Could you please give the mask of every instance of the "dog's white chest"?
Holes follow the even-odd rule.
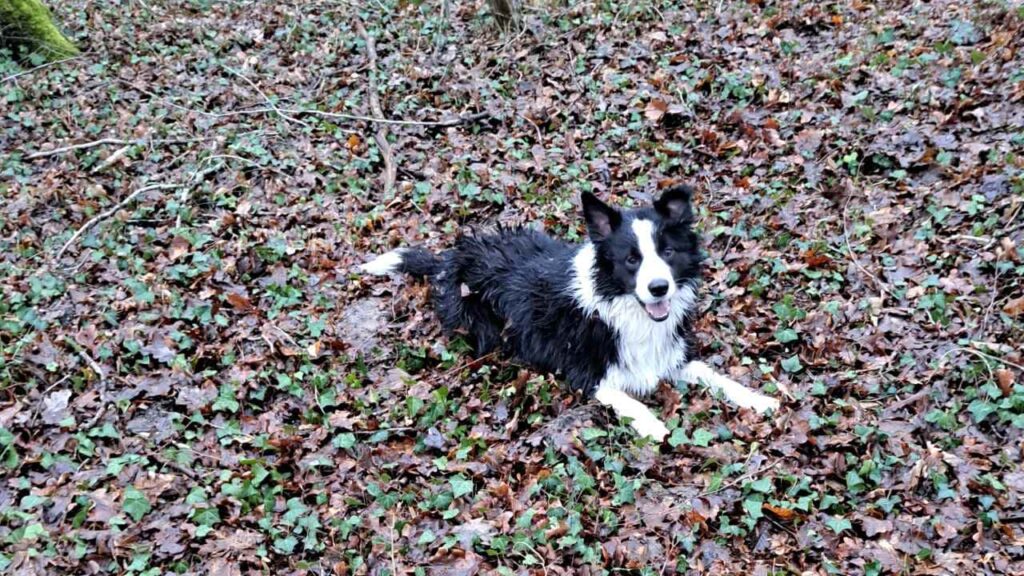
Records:
[[[605,378],[606,383],[632,395],[646,395],[656,388],[660,380],[667,377],[686,362],[688,353],[684,339],[677,332],[677,327],[696,299],[692,289],[687,286],[674,298],[670,318],[663,322],[652,322],[630,296],[612,301],[606,310],[602,310],[602,318],[616,330],[618,337],[618,362],[609,368]]]
[[[619,373],[612,379],[617,383],[617,388],[630,394],[641,396],[651,393],[657,386],[659,382],[685,363],[687,356],[686,345],[684,341],[673,334],[665,337],[649,337],[645,342],[629,342],[624,339],[619,342],[619,362],[609,370],[609,377],[615,372]]]

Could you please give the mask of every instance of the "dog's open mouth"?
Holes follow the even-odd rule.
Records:
[[[652,303],[643,303],[643,307],[651,319],[660,322],[666,320],[669,316],[671,308],[670,303],[668,299]]]

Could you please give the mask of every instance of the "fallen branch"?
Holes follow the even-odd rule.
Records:
[[[476,113],[444,120],[434,121],[400,120],[396,119],[321,111],[312,109],[296,109],[282,108],[284,112],[295,115],[309,114],[329,118],[353,121],[360,121],[391,125],[437,127],[453,127],[476,122],[493,116],[488,112]],[[259,112],[266,112],[265,109]]]
[[[125,145],[120,148],[107,157],[104,161],[90,172],[94,174],[102,172],[114,164],[119,160],[125,156],[130,149],[132,145]]]
[[[110,144],[122,145],[130,143],[124,139],[104,138],[99,140],[89,142],[66,146],[50,150],[29,154],[25,159],[35,159],[64,153],[70,151],[95,147]]]
[[[142,187],[137,190],[113,207],[99,214],[88,221],[73,234],[71,238],[67,241],[57,253],[54,258],[55,261],[59,261],[65,251],[89,229],[101,221],[111,216],[142,194],[151,190],[178,188],[181,184],[155,184]]]
[[[270,108],[280,117],[285,120],[297,123],[305,127],[309,127],[309,124],[305,122],[287,114],[274,103],[265,92],[258,87],[253,81],[241,73],[225,65],[224,69],[243,80],[259,94]]]
[[[492,117],[492,113],[486,112],[475,113],[437,121],[404,120],[327,111],[305,108],[292,108],[276,107],[276,109],[267,107],[221,112],[214,112],[180,105],[170,99],[125,81],[121,81],[124,86],[140,92],[160,101],[166,105],[184,112],[194,113],[209,118],[224,118],[243,115],[257,115],[281,112],[295,116],[309,115],[338,120],[355,121],[403,126],[446,127],[454,127],[475,122]]]
[[[142,138],[129,140],[116,138],[103,138],[98,140],[55,148],[55,149],[36,152],[28,155],[25,158],[29,160],[57,155],[71,151],[91,148],[104,145],[120,145],[125,146],[155,144],[172,144],[200,142],[212,139],[212,137],[204,137],[202,138],[180,139],[150,139]]]
[[[893,403],[885,407],[884,414],[890,414],[905,407],[915,403],[920,400],[930,395],[930,394],[934,389],[934,385],[928,385],[914,393],[899,401]]]
[[[850,244],[847,217],[847,213],[852,194],[848,191],[842,214],[843,234],[845,245],[850,259],[857,269],[866,276],[875,282],[883,297],[888,296],[890,292],[885,282],[884,282],[865,268],[854,253]]]
[[[80,54],[78,55],[63,59],[45,63],[23,71],[13,74],[2,79],[0,83],[4,83],[26,75],[31,74],[39,70],[53,66],[82,58],[84,56]]]
[[[699,498],[718,493],[731,488],[739,484],[756,475],[763,470],[773,470],[784,457],[778,457],[766,466],[762,466],[748,472],[728,482],[721,485],[715,489],[703,491],[696,496]],[[744,464],[745,468],[749,462],[752,455],[751,452]]]
[[[69,337],[65,336],[64,341],[76,351],[76,352],[98,377],[101,383],[105,382],[106,378],[105,374],[101,366],[87,353],[83,347]]]
[[[360,19],[356,18],[355,23],[357,30],[363,37],[366,43],[367,52],[369,63],[369,68],[367,75],[369,82],[368,99],[373,113],[378,117],[383,118],[384,114],[379,99],[376,79],[377,65],[377,56],[374,39],[368,32]],[[381,151],[385,165],[384,176],[384,187],[385,197],[391,197],[395,187],[397,172],[391,147],[387,139],[388,133],[386,127],[380,126],[374,136],[378,147]]]

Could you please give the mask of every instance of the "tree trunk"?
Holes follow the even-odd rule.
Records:
[[[514,0],[488,0],[487,2],[494,18],[499,27],[503,31],[508,31],[511,26],[517,23],[517,17]]]
[[[54,24],[50,12],[40,0],[0,0],[0,44],[14,48],[22,47],[41,55],[49,61],[69,57],[79,53],[77,47],[62,35]]]

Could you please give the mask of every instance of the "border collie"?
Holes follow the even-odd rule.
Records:
[[[669,430],[646,406],[633,397],[650,394],[663,378],[703,383],[738,405],[762,413],[779,408],[779,402],[713,371],[707,364],[692,359],[695,348],[692,330],[702,259],[697,235],[693,230],[692,190],[685,185],[666,189],[652,207],[619,211],[589,193],[582,194],[582,206],[590,240],[581,245],[562,242],[530,228],[498,229],[494,234],[461,236],[452,248],[436,255],[420,248],[398,248],[359,267],[364,274],[385,275],[397,272],[431,279],[433,304],[447,334],[465,333],[479,356],[500,348],[535,369],[560,374],[572,388],[612,408],[620,417],[628,418],[636,432],[661,442]]]

